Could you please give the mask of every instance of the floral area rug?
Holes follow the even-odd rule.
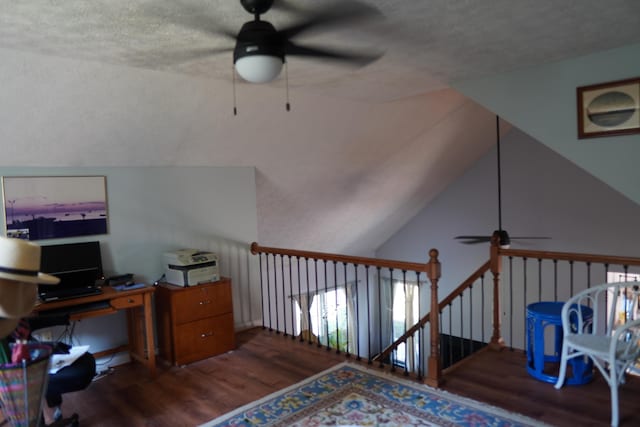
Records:
[[[532,419],[420,384],[399,379],[392,375],[345,362],[292,386],[247,405],[202,425],[202,427],[247,426],[297,427],[378,426],[382,427],[403,426],[539,426],[546,425]]]

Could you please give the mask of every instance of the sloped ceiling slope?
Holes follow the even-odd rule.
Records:
[[[295,154],[287,170],[277,173],[274,167],[259,168],[258,194],[259,230],[261,236],[278,245],[291,245],[295,247],[334,248],[351,253],[361,253],[376,247],[385,240],[449,183],[487,151],[494,141],[492,114],[449,89],[429,94],[387,104],[369,106],[366,110],[352,111],[347,120],[360,125],[349,127],[348,134],[332,139],[323,139],[330,130],[322,130],[323,125],[331,127],[332,118],[326,116],[317,123],[308,123],[301,132],[309,134],[293,138],[286,151]],[[317,144],[312,143],[316,130],[321,136]],[[301,148],[296,141],[307,141]]]
[[[494,132],[492,114],[449,88],[389,103],[373,104],[295,93],[291,112],[284,111],[281,90],[256,86],[248,103],[244,92],[238,93],[239,114],[233,117],[228,86],[215,81],[86,62],[5,51],[0,73],[9,86],[3,90],[5,102],[0,105],[0,120],[11,125],[0,128],[0,138],[6,142],[0,164],[15,166],[254,166],[257,170],[257,199],[260,241],[269,245],[364,254],[384,240],[492,145]]]
[[[286,90],[283,78],[261,87],[240,82],[232,87],[230,54],[187,60],[180,55],[189,49],[231,47],[229,38],[215,36],[202,24],[235,28],[250,18],[235,0],[110,0],[82,1],[25,0],[3,3],[0,9],[0,96],[0,138],[4,147],[0,164],[32,166],[256,166],[260,242],[267,245],[367,255],[488,150],[495,140],[493,114],[449,88],[449,82],[527,67],[640,41],[640,26],[632,25],[640,14],[640,3],[634,0],[534,1],[497,0],[488,2],[369,0],[365,3],[378,8],[386,19],[361,27],[309,35],[309,42],[339,46],[375,47],[385,53],[381,59],[359,70],[327,62],[293,58],[288,62],[290,113],[285,111]],[[265,17],[279,28],[298,18],[297,12],[272,11]],[[291,3],[303,11],[331,2],[303,0]],[[234,91],[239,114],[233,117]]]

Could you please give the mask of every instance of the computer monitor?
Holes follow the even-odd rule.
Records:
[[[95,281],[103,277],[100,242],[96,241],[85,242],[65,244],[47,245],[41,246],[41,262],[40,271],[51,274],[62,279],[58,285],[39,285],[40,290],[66,289],[91,286],[95,284]]]

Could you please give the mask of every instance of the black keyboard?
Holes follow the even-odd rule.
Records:
[[[76,298],[90,295],[94,295],[101,294],[102,290],[97,287],[84,287],[82,288],[62,289],[53,291],[49,291],[45,293],[41,293],[39,297],[41,301],[46,302]]]
[[[65,307],[48,310],[44,310],[40,311],[38,316],[41,317],[63,316],[102,309],[111,307],[109,301],[98,301],[94,302],[80,304],[72,306]]]

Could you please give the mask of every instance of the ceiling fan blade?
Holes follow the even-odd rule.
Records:
[[[539,239],[551,239],[551,237],[533,236],[527,236],[523,237],[509,237],[513,240],[522,240]]]
[[[285,55],[291,55],[311,57],[316,57],[341,61],[350,63],[355,66],[364,66],[380,58],[383,54],[379,53],[364,54],[349,52],[344,52],[322,48],[311,47],[298,45],[290,41],[285,44]]]
[[[460,236],[456,236],[455,239],[458,240],[467,240],[464,242],[460,242],[466,244],[471,244],[489,242],[491,241],[492,236],[482,235],[464,235]]]
[[[460,243],[467,244],[474,244],[490,242],[492,241],[492,236],[470,235],[464,235],[462,236],[456,236],[455,239],[460,240],[466,240]],[[550,237],[536,236],[509,237],[506,231],[500,244],[507,244],[513,240],[520,240],[543,239],[551,239]]]
[[[468,244],[473,244],[486,243],[491,241],[491,237],[485,237],[471,238],[469,239],[463,236],[459,236],[455,238],[457,239],[464,240],[459,243],[470,245]]]
[[[346,2],[335,2],[331,5],[325,7],[321,10],[309,14],[308,18],[303,21],[281,29],[278,32],[280,36],[288,40],[304,32],[321,27],[323,28],[329,28],[333,26],[355,23],[357,21],[367,19],[380,18],[383,16],[378,9],[361,2],[353,1]]]
[[[145,59],[144,63],[138,61],[140,66],[169,66],[178,64],[224,53],[233,52],[234,47],[226,47],[222,48],[196,48],[187,50],[171,51],[163,50],[154,55],[155,59]]]

